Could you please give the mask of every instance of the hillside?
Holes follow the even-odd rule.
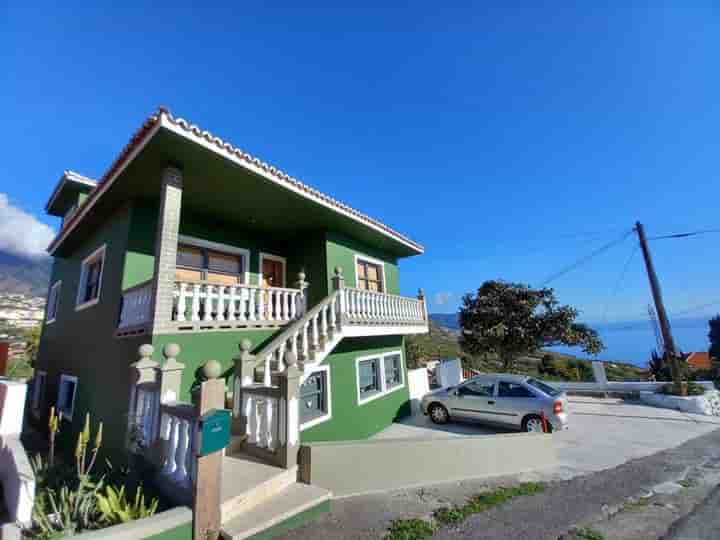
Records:
[[[0,293],[11,294],[23,294],[31,296],[43,296],[47,295],[47,290],[51,267],[51,259],[48,257],[40,259],[27,259],[15,256],[0,250]]]

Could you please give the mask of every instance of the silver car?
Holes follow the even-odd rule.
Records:
[[[568,399],[564,393],[536,379],[527,376],[499,373],[501,374],[481,374],[467,380],[456,386],[440,389],[425,395],[421,403],[422,410],[434,423],[443,424],[453,419],[471,420],[529,431],[543,431],[543,418],[549,431],[565,430],[568,426]]]

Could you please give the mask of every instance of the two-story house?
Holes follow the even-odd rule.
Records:
[[[270,385],[273,373],[282,371],[286,349],[295,352],[303,374],[298,405],[301,442],[367,438],[409,411],[409,403],[403,335],[428,332],[425,298],[400,297],[398,259],[423,253],[423,247],[403,234],[267,164],[161,108],[144,122],[99,181],[65,171],[46,206],[48,214],[62,218],[62,225],[49,250],[54,260],[31,405],[40,419],[55,405],[63,417],[63,431],[77,433],[87,411],[106,425],[104,447],[120,454],[128,445],[130,364],[138,360],[138,346],[151,343],[157,352],[170,343],[179,344],[184,367],[178,400],[188,400],[200,367],[207,359],[219,360],[228,375],[228,393],[233,393],[232,367],[240,342],[247,339],[260,360],[254,377]]]

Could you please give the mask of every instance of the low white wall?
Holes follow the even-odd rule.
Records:
[[[7,508],[9,520],[27,526],[31,523],[35,492],[35,477],[27,455],[22,444],[17,436],[5,436],[0,439],[0,479],[4,495],[5,504]]]
[[[684,412],[712,416],[720,416],[720,392],[716,391],[707,391],[704,395],[698,396],[675,396],[662,394],[646,391],[640,392],[640,400],[644,403],[659,407],[677,410]]]
[[[428,370],[424,367],[411,370],[407,370],[409,393],[413,413],[420,411],[420,404],[422,397],[430,391],[429,384]]]
[[[645,391],[654,392],[660,388],[670,383],[667,382],[651,382],[647,381],[629,382],[608,382],[605,384],[594,382],[567,382],[543,381],[560,390],[571,392],[604,393],[608,392],[617,393],[629,393]],[[695,383],[702,386],[709,390],[714,390],[715,388],[712,381],[698,381]]]
[[[22,431],[25,404],[27,389],[27,384],[23,382],[6,379],[0,380],[0,437],[4,436],[13,435],[19,436]]]
[[[470,479],[517,473],[553,466],[557,462],[553,435],[534,433],[513,433],[508,434],[437,438],[376,439],[356,441],[310,443],[301,446],[299,472],[302,481],[323,487],[338,497]]]
[[[184,525],[188,525],[188,534],[192,535],[190,525],[192,521],[192,511],[186,507],[178,507],[149,517],[95,531],[87,532],[69,537],[70,540],[136,540],[148,538]]]
[[[437,383],[442,387],[454,386],[459,384],[463,381],[461,360],[458,357],[453,359],[444,359],[436,368]]]

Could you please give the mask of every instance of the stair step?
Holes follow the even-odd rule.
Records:
[[[297,468],[285,469],[273,466],[251,456],[238,454],[234,456],[226,457],[223,461],[223,469],[221,491],[221,514],[223,522],[231,520],[236,516],[253,508],[280,493],[297,480]]]
[[[323,511],[325,504],[329,504],[331,493],[325,489],[315,486],[296,482],[273,497],[228,521],[223,520],[221,535],[224,540],[239,540],[246,539],[274,527],[278,529],[277,534],[301,523],[290,519],[307,512],[306,516],[309,520],[312,516],[308,515],[311,510]]]

